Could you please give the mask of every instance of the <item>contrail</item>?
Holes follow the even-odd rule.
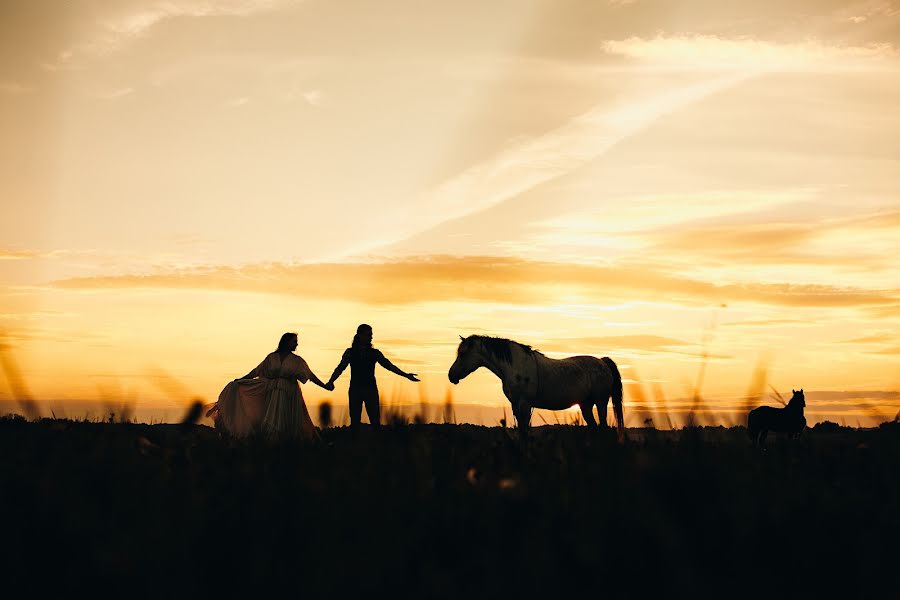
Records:
[[[517,196],[539,185],[564,175],[596,159],[624,140],[646,129],[659,119],[758,75],[758,71],[744,71],[676,89],[611,109],[606,105],[598,106],[570,120],[556,129],[471,167],[436,187],[412,206],[406,206],[402,214],[392,214],[382,229],[393,229],[391,236],[367,242],[343,252],[339,258],[362,254],[400,241],[445,222],[480,212]]]

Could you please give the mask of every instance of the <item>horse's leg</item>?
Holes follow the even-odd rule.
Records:
[[[597,408],[597,420],[600,427],[605,429],[608,425],[607,420],[607,413],[609,398],[607,397],[600,398],[595,395],[594,402]]]
[[[517,401],[513,402],[513,411],[516,417],[518,428],[522,436],[526,436],[528,432],[532,410],[530,404],[526,401],[518,398]]]
[[[592,429],[597,429],[597,422],[594,417],[593,413],[593,409],[594,403],[590,401],[586,401],[579,404],[583,417],[588,427]]]

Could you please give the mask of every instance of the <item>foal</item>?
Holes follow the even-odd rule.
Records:
[[[787,433],[792,437],[801,433],[806,426],[806,420],[804,414],[805,401],[803,389],[798,390],[792,390],[793,395],[786,407],[781,409],[767,406],[755,408],[748,414],[748,434],[755,445],[763,446],[769,431]]]

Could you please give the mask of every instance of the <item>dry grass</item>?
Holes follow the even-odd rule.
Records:
[[[605,595],[683,594],[740,596],[753,592],[746,574],[765,572],[767,585],[784,593],[866,595],[894,565],[897,555],[891,544],[900,532],[895,513],[900,500],[900,432],[895,424],[864,432],[820,425],[799,441],[774,440],[767,452],[753,451],[742,428],[705,427],[673,431],[631,429],[628,443],[616,444],[614,435],[566,425],[537,427],[525,444],[514,430],[460,425],[408,425],[398,422],[377,432],[365,426],[356,437],[345,426],[324,429],[320,445],[272,445],[256,438],[238,444],[192,422],[197,412],[190,411],[179,426],[0,418],[0,512],[5,515],[3,554],[7,586],[52,572],[54,581],[98,589],[133,590],[139,581],[143,593],[235,593],[284,586],[282,591],[315,595],[413,594],[431,597],[504,596],[515,593],[562,595],[596,590],[600,581]]]

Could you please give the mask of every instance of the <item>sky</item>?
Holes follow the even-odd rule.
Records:
[[[680,425],[692,409],[706,423],[739,424],[750,404],[776,405],[794,389],[806,390],[808,420],[869,426],[896,416],[900,403],[900,145],[900,1],[762,0],[742,6],[708,0],[345,1],[341,0],[1,0],[0,5],[0,358],[0,412],[14,411],[21,396],[37,399],[42,411],[74,415],[127,402],[143,420],[177,418],[191,397],[213,402],[224,384],[255,366],[286,330],[299,332],[299,352],[322,379],[330,375],[360,322],[373,325],[376,344],[398,367],[421,374],[420,385],[380,372],[383,405],[426,407],[434,413],[451,397],[459,420],[495,424],[508,406],[497,379],[482,369],[454,387],[446,377],[461,335],[497,335],[533,345],[552,357],[585,354],[613,357],[624,376],[626,424]],[[346,405],[347,374],[333,393],[305,384],[307,402]],[[534,421],[571,420],[573,415],[544,413]]]

